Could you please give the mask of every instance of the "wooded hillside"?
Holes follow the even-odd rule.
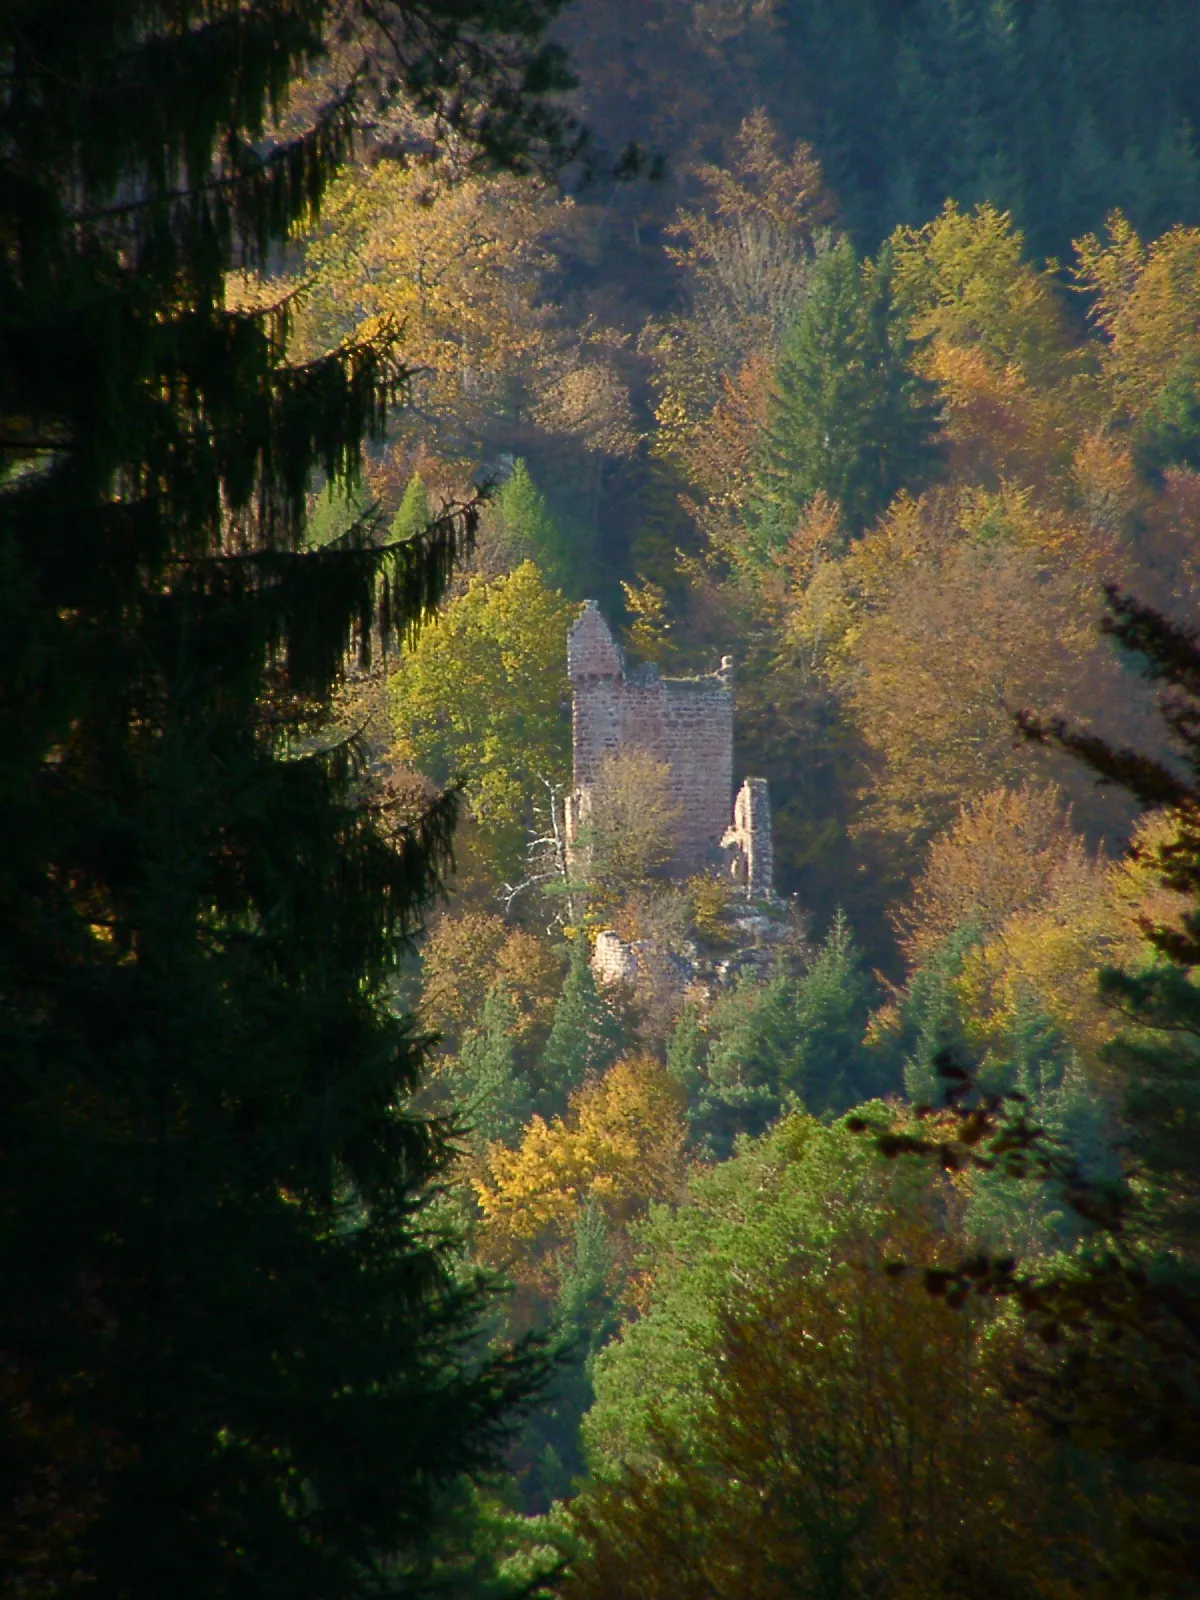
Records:
[[[0,23],[0,653],[6,738],[0,763],[0,1231],[7,1248],[0,1304],[0,1589],[15,1596],[395,1596],[663,1600],[1086,1600],[1200,1595],[1200,1285],[1197,1281],[1200,879],[1200,11],[1181,0],[572,0],[109,0],[100,8],[27,2]],[[670,749],[602,729],[584,794],[573,766],[568,636],[584,603],[629,705],[712,702],[734,776],[768,781],[774,892],[686,828]]]

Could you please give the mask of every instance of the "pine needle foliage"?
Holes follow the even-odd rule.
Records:
[[[554,1012],[552,1024],[539,1066],[546,1110],[562,1111],[570,1094],[608,1067],[615,1060],[620,1044],[620,1031],[613,1013],[597,987],[589,963],[588,940],[579,933],[571,947],[570,965]]]
[[[516,1010],[506,985],[499,980],[488,992],[475,1026],[465,1036],[458,1063],[463,1113],[472,1134],[481,1145],[488,1140],[514,1141],[534,1109],[529,1091],[518,1070],[515,1057]]]
[[[1177,923],[1142,919],[1145,938],[1155,958],[1132,972],[1112,968],[1101,973],[1101,993],[1133,1025],[1106,1052],[1124,1077],[1129,1149],[1138,1164],[1140,1183],[1139,1229],[1181,1268],[1186,1259],[1189,1294],[1199,1295],[1192,1242],[1200,1211],[1200,1016],[1197,973],[1200,968],[1200,637],[1110,586],[1104,629],[1161,690],[1161,711],[1170,743],[1167,758],[1115,746],[1064,721],[1020,714],[1018,723],[1029,738],[1059,745],[1077,758],[1100,782],[1126,790],[1144,806],[1164,809],[1173,824],[1165,840],[1145,851],[1151,871],[1183,900],[1184,910]]]
[[[486,1352],[477,1333],[481,1288],[462,1281],[423,1207],[448,1158],[446,1130],[405,1111],[425,1047],[386,1002],[396,962],[449,858],[453,796],[403,826],[372,791],[361,746],[324,728],[322,707],[355,651],[415,630],[437,603],[475,512],[454,508],[412,538],[384,540],[368,513],[319,550],[305,546],[305,513],[315,474],[354,492],[363,437],[378,437],[406,373],[392,335],[300,365],[288,363],[289,303],[242,310],[225,300],[229,269],[262,266],[291,231],[311,220],[362,119],[400,86],[486,160],[521,167],[570,132],[543,93],[565,82],[560,57],[540,40],[557,0],[35,0],[19,0],[0,17],[0,859],[0,1227],[6,1246],[0,1319],[6,1433],[0,1453],[0,1556],[20,1592],[151,1597],[356,1595],[429,1544],[430,1507],[461,1476],[490,1466],[543,1363],[535,1350]],[[367,47],[303,128],[281,132],[290,87],[341,24]]]
[[[870,525],[902,487],[919,487],[935,467],[938,412],[932,386],[913,370],[913,349],[892,305],[891,266],[885,251],[878,263],[859,262],[849,241],[844,239],[824,256],[815,268],[809,292],[782,346],[769,407],[765,442],[758,462],[750,530],[767,549],[782,548],[804,509],[819,492],[838,502],[847,531],[857,535]]]

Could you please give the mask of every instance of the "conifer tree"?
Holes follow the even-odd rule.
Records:
[[[1102,972],[1101,989],[1130,1025],[1107,1051],[1123,1088],[1122,1180],[1106,1181],[1078,1152],[1077,1088],[1064,1073],[1060,1106],[1034,1106],[1054,1137],[1024,1112],[1006,1118],[998,1096],[973,1097],[970,1076],[947,1052],[940,1066],[959,1136],[950,1140],[884,1137],[885,1152],[931,1154],[944,1166],[1041,1180],[1091,1240],[1072,1257],[1019,1266],[1009,1257],[976,1257],[930,1283],[932,1291],[960,1304],[970,1295],[1012,1297],[1034,1334],[1023,1382],[1024,1396],[1057,1430],[1099,1457],[1123,1486],[1117,1547],[1106,1576],[1110,1592],[1164,1597],[1194,1593],[1200,1555],[1195,1493],[1200,1463],[1200,1276],[1195,1235],[1200,1217],[1200,795],[1200,636],[1110,588],[1106,630],[1162,690],[1161,706],[1172,748],[1167,758],[1117,746],[1061,720],[1021,712],[1016,721],[1026,736],[1072,753],[1101,783],[1119,786],[1145,806],[1165,809],[1175,829],[1150,855],[1164,885],[1187,899],[1179,918],[1144,926],[1151,958],[1139,970]]]
[[[584,1474],[585,1464],[579,1433],[580,1421],[595,1400],[591,1376],[593,1358],[615,1331],[618,1321],[609,1282],[613,1261],[613,1249],[603,1211],[592,1199],[582,1207],[575,1225],[573,1245],[558,1292],[555,1315],[563,1352],[560,1369],[548,1388],[538,1412],[527,1425],[522,1443],[532,1465],[522,1484],[527,1510],[547,1510],[554,1501],[568,1498]]]
[[[517,1069],[514,1040],[516,1013],[506,985],[498,981],[489,991],[473,1028],[466,1034],[459,1057],[460,1103],[472,1134],[479,1140],[502,1140],[509,1143],[519,1132],[533,1110],[529,1089]]]
[[[728,1159],[738,1135],[758,1136],[781,1114],[785,1083],[793,1063],[796,1044],[795,980],[782,966],[764,981],[749,971],[742,973],[734,987],[717,1001],[708,1018],[710,1042],[705,1065],[707,1081],[703,1083],[690,1119],[693,1131],[716,1159]]]
[[[691,1101],[699,1091],[702,1081],[701,1069],[704,1059],[706,1043],[704,1033],[696,1007],[688,1002],[683,1008],[667,1042],[666,1063],[668,1071]]]
[[[823,256],[814,270],[811,289],[782,347],[758,472],[752,518],[755,537],[769,549],[785,543],[805,505],[820,491],[838,503],[847,531],[857,534],[869,525],[901,488],[919,485],[933,469],[937,416],[930,385],[916,374],[910,363],[907,337],[892,308],[888,260],[859,262],[850,241],[844,240]]]
[[[570,965],[554,1013],[551,1029],[541,1057],[539,1072],[542,1085],[542,1110],[548,1114],[562,1110],[571,1091],[581,1085],[587,1077],[601,1073],[616,1058],[622,1039],[613,1011],[598,991],[589,963],[588,942],[579,934],[572,945]]]
[[[1200,968],[1200,636],[1172,623],[1152,609],[1110,590],[1106,631],[1139,662],[1142,672],[1163,687],[1162,707],[1175,758],[1172,762],[1113,746],[1060,720],[1044,722],[1026,713],[1018,719],[1029,737],[1058,744],[1083,762],[1101,782],[1122,787],[1145,806],[1168,808],[1178,823],[1173,838],[1155,850],[1152,858],[1165,886],[1188,898],[1179,926],[1150,925],[1145,932],[1155,959],[1136,973],[1111,968],[1100,977],[1103,995],[1137,1026],[1119,1039],[1107,1052],[1122,1074],[1130,1150],[1141,1175],[1140,1229],[1159,1248],[1164,1269],[1183,1273],[1193,1294],[1200,1298],[1200,1281],[1193,1263],[1195,1231],[1200,1224],[1200,992],[1196,981]]]
[[[840,1111],[869,1098],[881,1086],[870,1054],[862,1045],[871,997],[871,987],[847,920],[839,908],[828,936],[795,988],[795,1044],[782,1086],[797,1093],[810,1113],[821,1116]]]
[[[532,1353],[478,1353],[478,1292],[460,1278],[421,1209],[447,1158],[445,1130],[404,1110],[424,1050],[386,1000],[396,962],[447,857],[453,804],[402,827],[367,793],[358,746],[322,730],[322,706],[354,647],[416,627],[436,603],[471,520],[446,516],[420,538],[392,545],[360,523],[322,549],[305,548],[305,506],[316,473],[352,492],[364,434],[379,435],[404,372],[393,339],[346,347],[302,367],[287,363],[288,305],[239,310],[225,296],[229,268],[264,266],[272,249],[313,217],[362,117],[394,83],[487,159],[518,165],[567,132],[541,93],[564,83],[559,57],[539,40],[558,0],[412,0],[385,6],[305,0],[17,0],[0,19],[0,818],[0,1229],[6,1248],[0,1304],[5,1439],[0,1450],[0,1546],[20,1593],[80,1588],[126,1599],[355,1595],[416,1558],[440,1490],[490,1463],[540,1363]],[[290,84],[325,55],[325,30],[345,21],[366,40],[374,18],[393,59],[363,53],[307,125],[282,127]]]
[[[938,1062],[948,1056],[967,1056],[962,1002],[956,987],[966,953],[979,937],[977,929],[968,923],[947,936],[912,975],[899,1012],[899,1027],[895,1043],[904,1053],[899,1068],[908,1097],[916,1105],[932,1105],[939,1097]]]
[[[427,489],[419,473],[414,473],[406,486],[404,495],[393,519],[390,532],[393,540],[405,540],[421,535],[433,520]]]
[[[571,562],[566,544],[543,495],[535,483],[523,458],[518,458],[509,477],[495,497],[494,517],[506,551],[513,562],[531,558],[551,587],[565,587],[571,575]]]

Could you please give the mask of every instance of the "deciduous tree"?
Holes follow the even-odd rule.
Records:
[[[658,449],[677,455],[690,468],[707,431],[707,422],[724,386],[752,357],[772,358],[782,336],[796,316],[810,285],[814,260],[827,243],[833,207],[811,148],[801,143],[789,152],[767,115],[760,109],[746,118],[737,130],[728,167],[701,165],[695,173],[704,197],[700,206],[679,211],[670,233],[678,242],[667,250],[680,274],[687,308],[651,330],[652,354],[656,370]]]
[[[654,1208],[636,1233],[637,1312],[595,1362],[597,1400],[584,1425],[585,1443],[598,1478],[611,1479],[632,1468],[653,1471],[661,1462],[656,1442],[660,1427],[686,1451],[720,1387],[720,1355],[723,1320],[767,1299],[780,1283],[797,1280],[818,1283],[836,1261],[883,1261],[890,1219],[929,1215],[929,1176],[918,1167],[878,1162],[871,1146],[839,1123],[828,1126],[795,1112],[761,1138],[744,1142],[729,1161],[692,1169],[681,1204]]]
[[[1127,729],[1146,716],[1147,698],[1106,648],[1098,631],[1095,577],[1058,543],[1057,526],[1021,500],[1003,497],[962,503],[940,516],[936,505],[915,508],[912,544],[878,579],[877,602],[855,631],[848,694],[859,728],[883,763],[870,810],[888,831],[917,837],[945,823],[963,798],[1026,775],[1028,757],[1013,746],[1010,709],[1025,703],[1081,706],[1100,723]],[[1081,823],[1104,828],[1104,801],[1062,765],[1051,775],[1067,788]],[[1115,835],[1129,815],[1109,802]]]
[[[1027,780],[1018,787],[999,786],[962,802],[955,822],[931,842],[925,863],[907,902],[896,915],[906,956],[915,964],[961,927],[972,925],[982,936],[994,931],[1012,914],[1039,905],[1052,891],[1056,878],[1086,854],[1083,843],[1070,827],[1070,813],[1055,787],[1040,787]]]
[[[547,779],[561,783],[566,777],[569,740],[566,632],[575,608],[557,592],[548,588],[531,561],[492,581],[473,577],[464,593],[450,601],[407,650],[391,685],[397,754],[441,783],[461,775],[470,812],[486,832],[483,842],[501,868],[520,862],[534,796]]]
[[[488,1150],[482,1172],[472,1180],[482,1217],[481,1246],[485,1257],[507,1265],[519,1278],[540,1281],[548,1269],[548,1260],[570,1239],[582,1208],[591,1201],[613,1226],[622,1228],[654,1201],[672,1198],[681,1181],[684,1134],[680,1090],[662,1065],[647,1055],[621,1058],[600,1077],[575,1093],[566,1116],[548,1121],[535,1114],[516,1149],[493,1144]]]
[[[680,807],[671,792],[669,765],[645,750],[633,748],[605,757],[590,796],[590,811],[582,823],[580,845],[587,880],[602,899],[610,901],[621,897],[645,880],[663,871],[674,854]]]
[[[746,1594],[773,1600],[802,1593],[829,1600],[882,1595],[891,1600],[960,1596],[1083,1594],[1094,1570],[1087,1543],[1100,1532],[1059,1462],[1030,1419],[1005,1408],[998,1391],[1004,1379],[1004,1342],[910,1281],[890,1280],[882,1269],[888,1248],[936,1262],[939,1241],[902,1227],[865,1258],[837,1258],[819,1274],[798,1263],[784,1267],[770,1287],[723,1317],[697,1425],[683,1435],[662,1422],[652,1432],[655,1465],[591,1484],[572,1506],[573,1520],[588,1542],[564,1589],[581,1600],[617,1594],[643,1600],[731,1600]]]
[[[562,960],[544,938],[508,924],[496,914],[467,909],[440,915],[423,949],[420,1013],[422,1021],[442,1035],[453,1049],[466,1028],[475,1022],[490,986],[499,979],[506,985],[512,1008],[512,1028],[520,1044],[539,1046],[551,1021],[562,974]]]

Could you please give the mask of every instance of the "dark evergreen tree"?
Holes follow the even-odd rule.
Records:
[[[1194,471],[1200,468],[1200,365],[1194,357],[1186,355],[1177,360],[1167,375],[1165,383],[1138,422],[1134,442],[1135,457],[1141,469],[1154,477],[1170,466],[1184,466]]]
[[[1097,736],[1023,713],[1019,721],[1029,737],[1054,742],[1080,759],[1104,783],[1121,787],[1147,807],[1168,807],[1178,823],[1174,837],[1155,852],[1154,861],[1165,884],[1186,897],[1188,906],[1179,926],[1150,926],[1146,938],[1155,958],[1141,972],[1107,971],[1102,975],[1102,991],[1137,1027],[1109,1049],[1112,1062],[1122,1071],[1129,1150],[1141,1176],[1140,1231],[1173,1258],[1193,1260],[1200,1219],[1200,963],[1200,636],[1168,621],[1156,612],[1110,590],[1109,632],[1145,675],[1163,685],[1162,711],[1177,760],[1158,759],[1129,749],[1113,749]]]
[[[907,337],[892,310],[887,260],[859,262],[849,241],[845,239],[821,258],[799,317],[785,338],[775,379],[752,513],[752,531],[765,549],[779,546],[788,538],[803,507],[820,491],[838,503],[848,532],[862,532],[902,488],[920,485],[934,469],[937,416],[932,387],[912,369]]]
[[[767,1083],[776,1093],[791,1058],[795,1041],[794,1020],[794,977],[781,967],[765,979],[751,971],[742,972],[732,989],[717,1000],[708,1019],[711,1038],[708,1054],[708,1075],[713,1082]]]
[[[811,140],[859,242],[870,249],[897,223],[919,224],[935,214],[949,195],[967,207],[984,198],[1012,212],[1036,251],[1066,259],[1071,239],[1102,225],[1106,211],[1120,206],[1143,232],[1158,233],[1173,222],[1200,220],[1194,134],[1200,123],[1200,93],[1189,64],[1200,47],[1200,17],[1188,0],[1166,0],[1152,8],[1133,0],[878,0],[840,12],[819,0],[790,0],[774,47],[782,82],[768,104],[790,136]]]
[[[760,1135],[783,1110],[784,1084],[794,1061],[796,1042],[795,979],[782,966],[765,980],[747,971],[713,1007],[708,1020],[709,1043],[703,1079],[688,1119],[700,1145],[719,1160],[728,1158],[739,1135]]]
[[[564,1109],[570,1092],[611,1064],[619,1052],[623,1037],[616,1016],[597,988],[589,963],[587,939],[579,934],[572,945],[570,964],[555,1010],[551,1027],[539,1065],[539,1110],[552,1115]]]
[[[941,1095],[937,1064],[948,1055],[957,1060],[973,1059],[966,1040],[965,1022],[955,982],[961,974],[966,951],[979,940],[978,930],[968,925],[955,930],[912,974],[899,1007],[899,1025],[882,1051],[886,1070],[901,1081],[911,1101],[917,1106],[933,1104]]]
[[[351,487],[331,483],[324,492],[317,496],[306,523],[304,537],[306,545],[317,548],[329,545],[346,536],[358,521],[369,514],[370,509],[365,486],[360,483]]]
[[[580,1436],[580,1422],[595,1399],[591,1375],[592,1359],[620,1325],[609,1283],[614,1256],[603,1213],[593,1202],[582,1208],[575,1229],[574,1248],[568,1259],[555,1306],[555,1324],[560,1345],[559,1369],[549,1384],[539,1408],[525,1428],[521,1452],[529,1463],[520,1478],[523,1502],[528,1513],[547,1511],[555,1500],[567,1499],[585,1473],[585,1463]]]
[[[827,938],[799,977],[781,964],[766,980],[748,972],[713,1007],[707,1023],[708,1051],[697,1019],[686,1010],[669,1045],[668,1062],[689,1092],[689,1118],[699,1139],[715,1154],[727,1157],[737,1134],[758,1134],[790,1104],[799,1103],[813,1115],[827,1119],[868,1098],[882,1082],[886,1087],[885,1062],[864,1045],[863,1037],[873,991],[846,920],[839,912]]]
[[[1028,1121],[1040,1128],[1089,1183],[1113,1183],[1119,1175],[1114,1110],[1071,1050],[1058,1025],[1031,993],[1019,995],[1005,1037],[993,1050],[997,1059],[985,1059],[975,1073],[976,1084],[1016,1095]],[[1054,1188],[1031,1176],[1016,1184],[1003,1170],[979,1173],[967,1211],[967,1227],[977,1241],[991,1249],[1029,1256],[1076,1246],[1090,1229]],[[954,1059],[963,1060],[962,1044],[953,1045]]]
[[[287,308],[234,310],[224,300],[227,269],[257,263],[314,213],[361,120],[396,83],[489,159],[523,165],[534,143],[568,135],[541,94],[564,81],[559,57],[539,41],[558,0],[411,0],[379,6],[301,0],[16,0],[0,18],[0,883],[0,1229],[5,1249],[0,1319],[6,1433],[0,1455],[0,1542],[14,1592],[171,1597],[359,1594],[395,1562],[414,1571],[439,1493],[493,1460],[541,1362],[534,1351],[487,1354],[477,1336],[479,1289],[462,1279],[421,1208],[448,1155],[445,1129],[404,1110],[424,1049],[387,1005],[387,982],[447,857],[453,803],[400,830],[368,793],[358,747],[322,730],[322,705],[355,647],[416,626],[436,602],[471,519],[449,517],[402,546],[383,542],[361,521],[319,551],[304,547],[305,502],[315,475],[353,491],[364,433],[378,435],[403,372],[394,343],[348,347],[304,367],[287,364]],[[362,54],[308,124],[284,134],[275,120],[297,75],[324,58],[325,31],[340,23],[392,56]]]
[[[781,1086],[799,1096],[806,1109],[818,1117],[839,1113],[891,1086],[880,1079],[874,1055],[864,1046],[863,1038],[874,990],[864,968],[851,931],[840,910],[825,941],[795,987],[795,1043]]]
[[[691,1101],[698,1091],[702,1080],[701,1072],[706,1050],[706,1042],[703,1028],[695,1006],[688,1002],[683,1008],[667,1042],[666,1063],[668,1071]]]
[[[515,1009],[505,984],[497,983],[489,990],[476,1022],[465,1036],[458,1060],[457,1087],[461,1112],[475,1141],[513,1140],[534,1110],[529,1086],[518,1070],[514,1043]]]

